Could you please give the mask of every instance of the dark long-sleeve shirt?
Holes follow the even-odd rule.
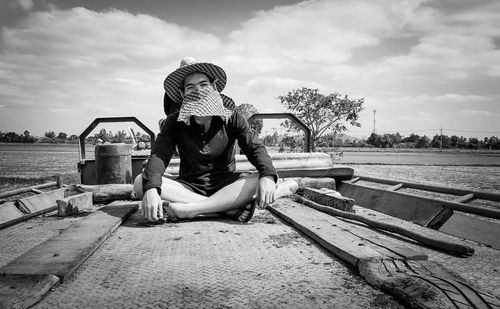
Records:
[[[234,147],[236,141],[250,163],[255,166],[261,177],[266,176],[273,176],[277,182],[277,173],[268,154],[266,148],[257,140],[246,119],[240,114],[235,111],[225,124],[220,117],[213,117],[209,130],[205,133],[203,127],[192,119],[189,124],[177,121],[178,112],[169,116],[157,138],[154,148],[143,173],[143,188],[144,192],[152,188],[156,188],[161,192],[161,178],[172,157],[177,145],[180,157],[180,166],[179,179],[187,181],[194,181],[198,179],[210,180],[212,176],[222,173],[234,172],[236,163]]]

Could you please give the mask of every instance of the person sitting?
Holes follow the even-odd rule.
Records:
[[[274,202],[277,197],[292,193],[293,189],[285,185],[277,186],[278,176],[265,147],[260,143],[244,117],[233,109],[225,108],[221,92],[226,84],[226,74],[222,68],[212,63],[198,63],[192,58],[184,58],[179,68],[167,76],[164,83],[165,92],[176,104],[180,105],[180,110],[169,115],[163,124],[143,173],[135,179],[134,188],[137,195],[141,199],[144,217],[149,221],[157,221],[164,218],[164,207],[169,219],[185,218],[190,219],[198,215],[217,214],[222,213],[242,222],[248,222],[253,215],[256,206],[263,208]],[[249,160],[258,170],[254,173],[241,173],[235,171],[235,141]],[[180,157],[179,176],[175,179],[170,179],[163,176],[174,152],[176,146]]]

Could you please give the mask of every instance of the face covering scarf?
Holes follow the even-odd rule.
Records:
[[[221,95],[211,86],[191,92],[184,97],[177,121],[182,121],[189,125],[191,116],[220,116],[225,123],[232,114],[232,111],[224,107]]]

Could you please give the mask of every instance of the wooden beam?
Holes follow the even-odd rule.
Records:
[[[348,219],[364,223],[370,226],[380,229],[399,234],[417,241],[432,248],[461,256],[471,256],[474,252],[473,248],[460,243],[457,243],[434,238],[403,227],[399,225],[383,222],[364,217],[364,216],[352,213],[345,212],[310,201],[300,196],[296,196],[292,197],[297,201],[301,203],[326,213]]]
[[[77,269],[105,240],[128,216],[138,208],[138,202],[130,202],[117,205],[106,206],[73,224],[58,235],[48,240],[33,248],[0,269],[0,274],[9,275],[25,276],[42,275],[54,275],[59,277],[63,281]]]
[[[358,177],[362,180],[378,183],[395,185],[400,183],[404,185],[404,187],[434,192],[449,194],[458,195],[466,195],[474,192],[475,198],[495,201],[500,201],[500,194],[491,192],[461,189],[435,185],[431,184],[426,184],[407,182],[403,182],[395,180],[380,178],[365,176],[359,176],[355,175],[355,177]]]
[[[65,189],[58,189],[50,191],[37,195],[17,200],[16,203],[19,208],[29,213],[33,213],[37,212],[56,206],[56,200],[64,198],[67,190]]]
[[[0,275],[0,308],[28,308],[32,306],[42,299],[46,293],[59,282],[59,278],[55,276],[51,275],[16,276],[12,276]]]
[[[135,198],[134,188],[132,184],[114,184],[92,185],[88,185],[78,184],[74,186],[78,192],[91,192],[93,196],[93,202],[99,203],[103,202],[107,202],[117,200],[130,200]]]
[[[335,167],[331,168],[314,168],[284,169],[278,170],[279,176],[283,178],[292,177],[327,177],[334,178],[339,181],[342,180],[347,180],[351,179],[353,173],[353,169],[349,167]]]
[[[396,191],[402,188],[403,188],[403,184],[399,183],[400,184],[397,184],[387,189],[387,190],[392,191]]]
[[[434,214],[429,213],[426,219],[419,223],[410,218],[397,217],[411,221],[425,226],[440,210],[440,207],[447,207],[454,210],[491,218],[496,219],[500,219],[500,209],[484,207],[483,206],[471,205],[426,197],[400,192],[394,192],[383,189],[345,182],[341,182],[338,186],[338,191],[344,195],[355,199],[357,203],[365,207],[378,210],[375,208],[384,209],[379,211],[392,215],[388,211],[399,211],[397,210],[408,208],[408,203],[418,203],[422,206],[416,207],[412,207],[415,212],[420,212],[425,208],[436,208]],[[400,205],[390,205],[386,203],[380,203],[381,199],[387,201],[398,199]],[[361,197],[365,203],[360,203]],[[405,205],[405,208],[401,208],[401,205]],[[475,192],[474,197],[478,198]],[[400,201],[407,201],[403,203]]]
[[[349,212],[354,212],[353,207],[355,202],[354,199],[349,198],[341,196],[338,191],[330,190],[321,190],[310,188],[304,188],[303,191],[304,197],[317,203],[344,211]]]
[[[299,177],[297,178],[291,178],[291,179],[296,181],[298,185],[298,191],[302,191],[306,188],[309,187],[318,189],[323,188],[334,190],[336,189],[336,183],[334,178],[324,177],[326,178],[317,178],[303,177]],[[288,177],[287,180],[290,179]]]
[[[358,237],[351,234],[347,233],[341,228],[332,223],[335,219],[325,214],[318,212],[313,209],[301,205],[286,198],[282,198],[266,208],[277,216],[290,224],[317,242],[326,249],[350,264],[356,267],[359,260],[363,258],[382,256],[381,253],[365,245],[365,242]]]
[[[1,204],[0,207],[0,226],[4,223],[21,217],[25,214],[19,210],[15,205],[14,202],[6,202],[8,203]]]
[[[68,197],[61,200],[57,200],[58,210],[58,216],[62,217],[77,214],[81,211],[86,209],[90,209],[93,205],[92,198],[92,192],[86,192]]]
[[[466,203],[474,199],[475,198],[474,193],[470,193],[457,198],[453,200],[453,202],[460,203]]]
[[[44,192],[40,190],[35,188],[33,188],[30,190],[34,193],[38,194],[42,194]]]

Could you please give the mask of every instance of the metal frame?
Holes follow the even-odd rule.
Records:
[[[311,152],[310,142],[311,138],[311,132],[309,128],[299,119],[294,115],[290,113],[259,113],[253,115],[248,118],[248,122],[250,123],[254,120],[261,119],[274,119],[287,118],[293,121],[294,122],[304,131],[305,135],[305,152]]]
[[[96,128],[98,124],[102,123],[125,122],[132,122],[136,123],[139,127],[148,133],[151,139],[151,149],[154,148],[155,140],[155,135],[153,131],[152,131],[145,125],[135,117],[104,117],[100,118],[97,118],[80,134],[79,139],[80,157],[80,161],[85,160],[85,139],[92,130]]]

